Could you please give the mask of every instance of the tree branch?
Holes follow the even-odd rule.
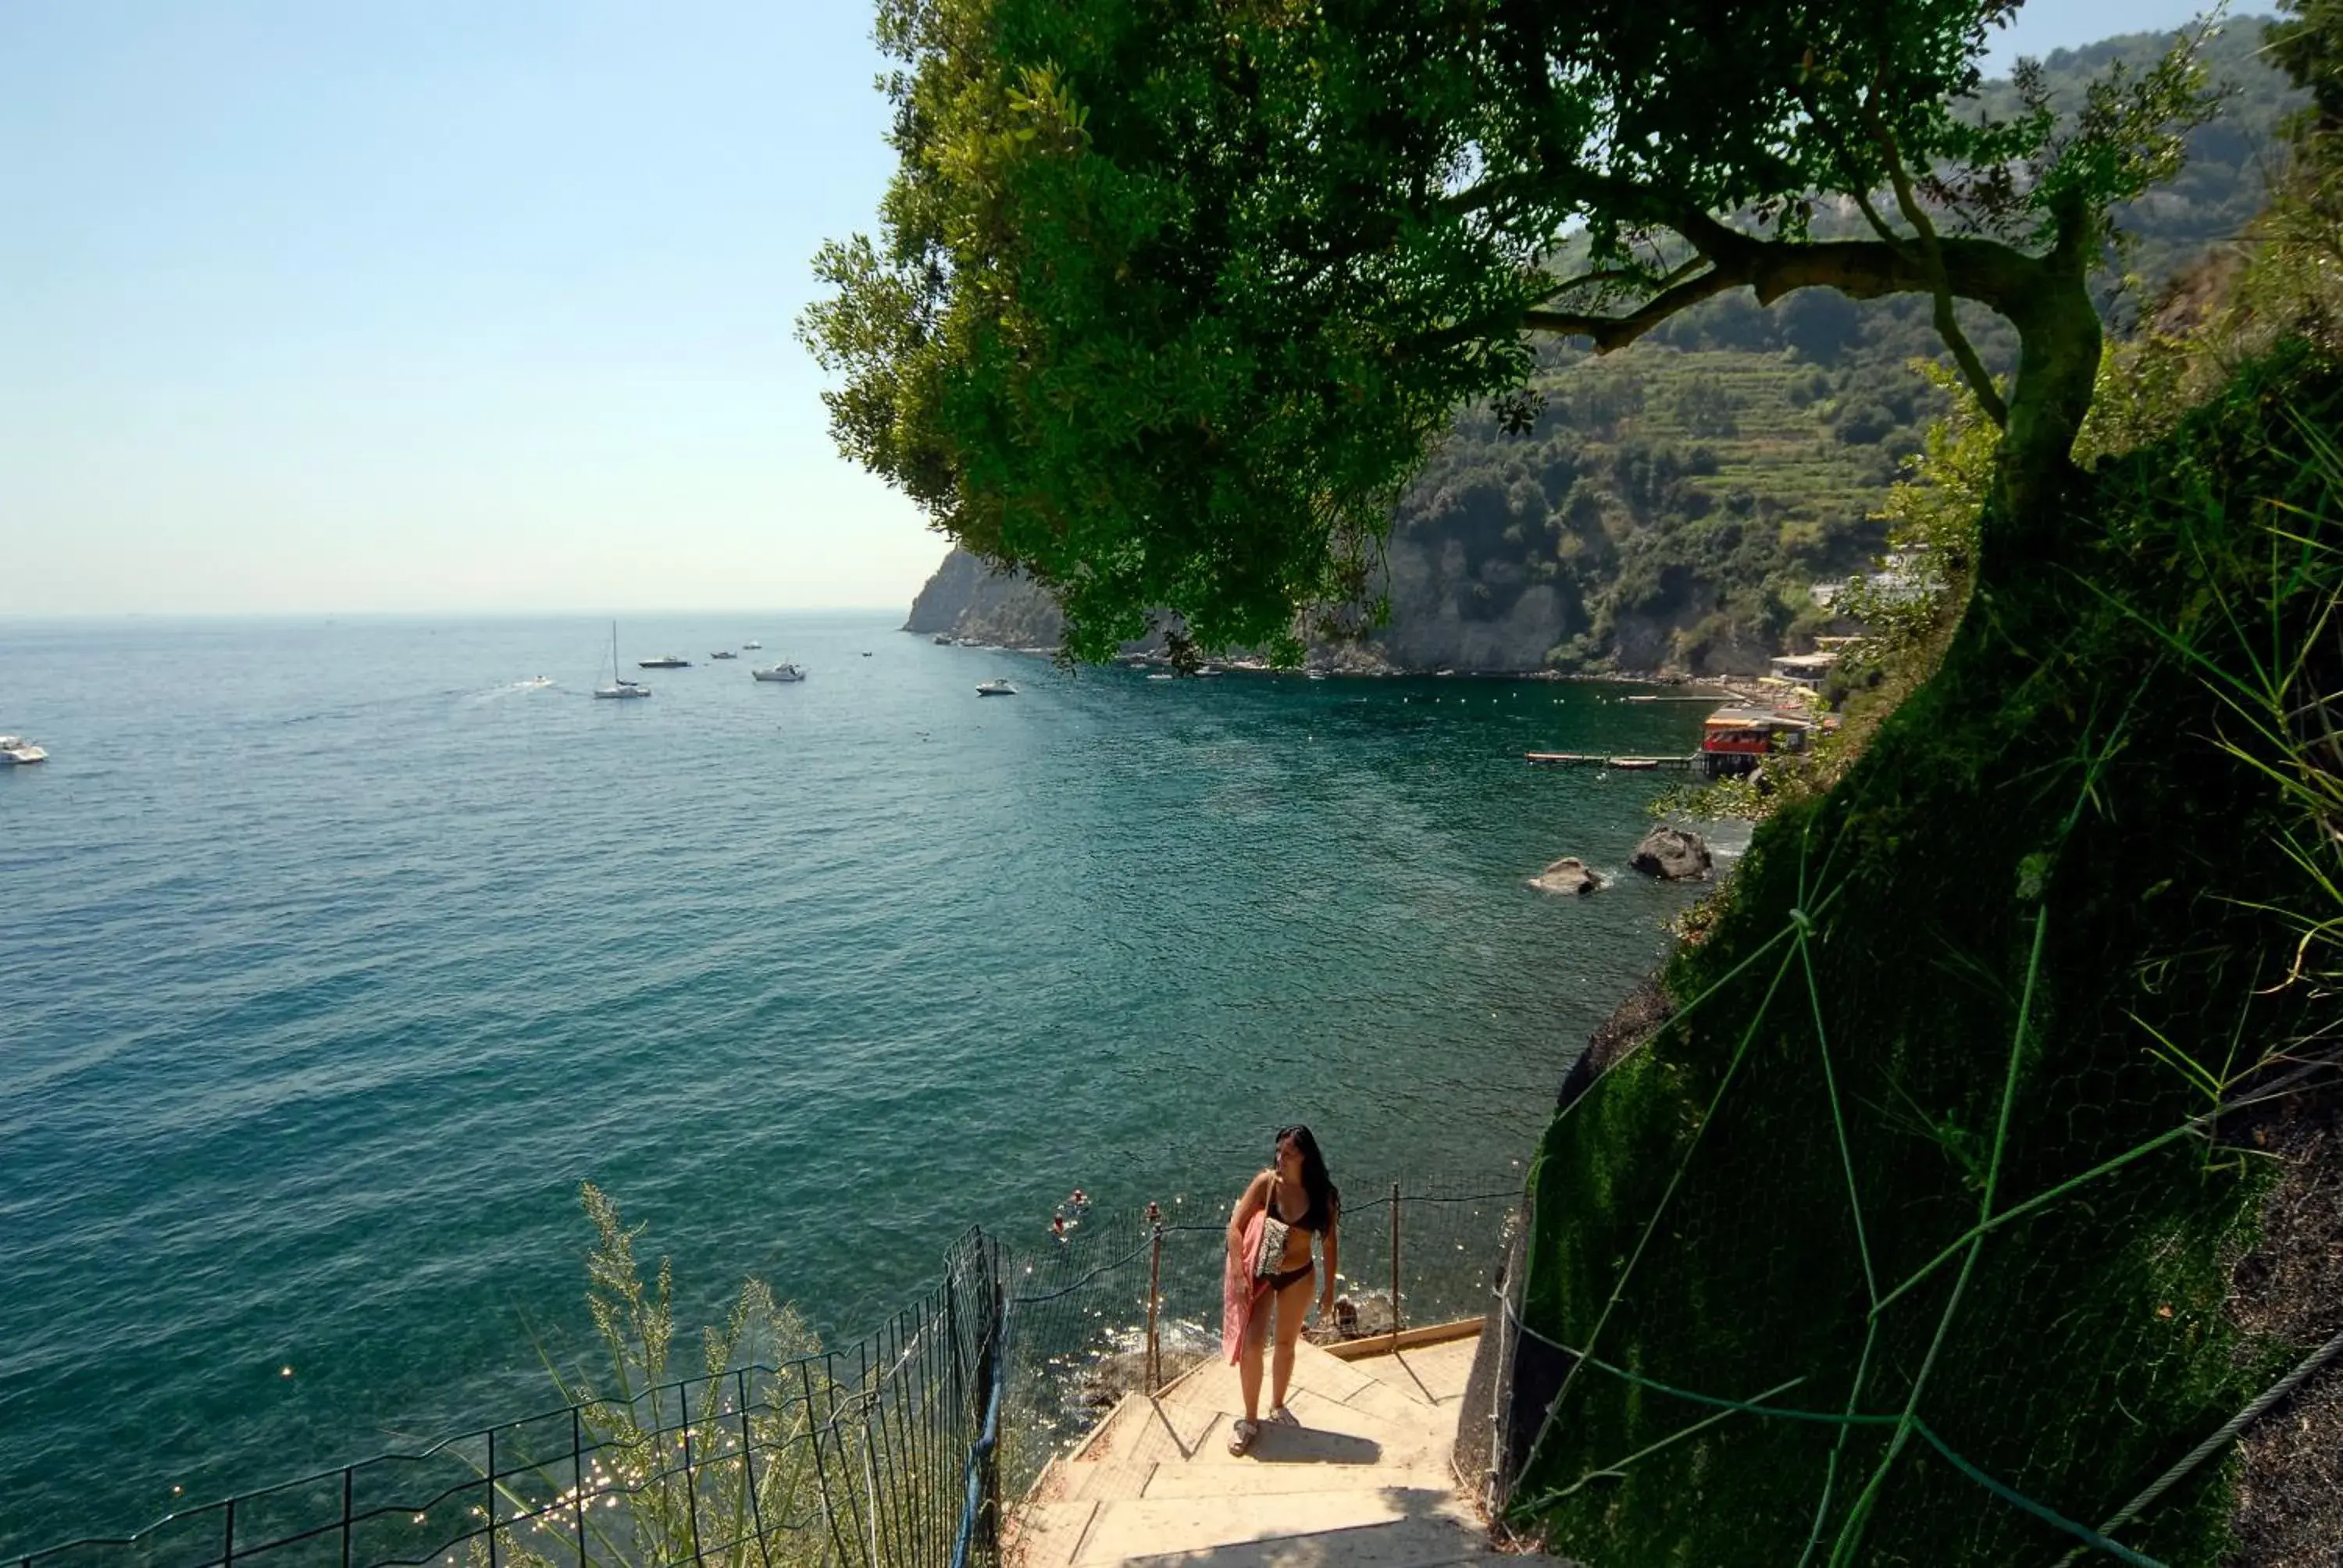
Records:
[[[1664,290],[1632,314],[1624,317],[1533,309],[1523,314],[1523,329],[1593,337],[1598,354],[1606,354],[1624,347],[1688,307],[1750,281],[1728,266],[1712,266],[1709,271]]]
[[[1857,107],[1883,156],[1901,213],[1915,229],[1931,283],[1935,323],[1982,409],[1998,428],[2007,428],[2008,408],[1974,347],[1959,327],[1938,235],[1923,205],[1917,200],[1893,133],[1878,112],[1873,93],[1866,92]]]

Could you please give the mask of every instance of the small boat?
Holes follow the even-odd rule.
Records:
[[[801,682],[807,678],[802,668],[791,662],[783,661],[769,667],[752,668],[752,677],[759,681],[779,682]]]
[[[46,760],[47,753],[44,748],[31,743],[20,736],[0,735],[0,766],[16,766],[35,764]]]
[[[762,645],[759,640],[751,639],[742,643],[742,649],[747,650],[761,650]]]
[[[619,668],[615,620],[613,621],[611,637],[612,668],[612,685],[594,689],[593,695],[596,699],[623,699],[647,698],[652,694],[648,686],[618,677],[616,672]]]
[[[719,650],[710,654],[709,658],[713,660],[729,660],[736,659],[738,656],[735,652],[728,650]]]
[[[1002,678],[993,678],[978,683],[976,692],[982,697],[1018,695],[1017,689],[1009,680]]]
[[[931,639],[933,644],[939,646],[953,646],[954,638],[948,633],[936,633]]]
[[[655,658],[638,660],[639,668],[683,668],[691,667],[691,661],[671,653],[665,653]]]

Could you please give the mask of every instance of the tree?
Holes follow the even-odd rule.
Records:
[[[1989,550],[2014,566],[2043,547],[2098,366],[2102,332],[2086,282],[2109,236],[2106,212],[2177,166],[2180,134],[2212,109],[2187,39],[2152,71],[2104,77],[2066,128],[2026,75],[2014,117],[1964,111],[1987,37],[2018,0],[881,0],[878,36],[900,66],[886,79],[900,165],[883,202],[881,237],[827,245],[816,264],[831,294],[807,312],[799,331],[840,385],[827,396],[840,448],[910,495],[959,543],[1049,584],[1067,609],[1069,651],[1099,658],[1162,609],[1196,645],[1293,648],[1305,611],[1338,629],[1364,621],[1392,498],[1461,403],[1487,399],[1509,428],[1530,428],[1534,334],[1581,337],[1612,352],[1697,303],[1745,287],[1764,305],[1802,289],[1932,296],[1936,327],[1982,408],[2006,429]],[[1957,300],[1997,311],[2017,328],[2022,367],[2005,397],[1959,328]]]

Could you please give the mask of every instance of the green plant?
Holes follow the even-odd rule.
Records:
[[[840,1442],[837,1424],[854,1421],[855,1401],[830,1377],[819,1339],[794,1306],[779,1304],[762,1281],[745,1281],[723,1326],[702,1328],[696,1372],[674,1376],[674,1270],[665,1256],[647,1285],[634,1250],[643,1227],[627,1227],[616,1203],[590,1181],[580,1185],[581,1204],[596,1237],[588,1259],[589,1312],[608,1365],[598,1377],[548,1367],[566,1402],[576,1406],[594,1454],[593,1476],[579,1498],[568,1498],[568,1481],[548,1466],[533,1474],[577,1506],[544,1510],[544,1494],[508,1484],[500,1501],[514,1512],[544,1511],[532,1531],[498,1527],[494,1561],[521,1568],[553,1568],[588,1549],[614,1561],[753,1568],[820,1563],[835,1549],[818,1462],[817,1443]],[[489,1544],[482,1538],[469,1544],[474,1564],[488,1568]],[[549,1533],[565,1538],[562,1546],[535,1549],[528,1543]]]

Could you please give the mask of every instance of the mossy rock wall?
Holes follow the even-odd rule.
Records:
[[[1831,797],[1765,823],[1740,868],[1729,913],[1664,977],[1679,1011],[1659,1034],[1555,1118],[1535,1160],[1521,1312],[1528,1331],[1582,1353],[1512,1490],[1514,1512],[1590,1565],[2053,1563],[2079,1542],[1986,1483],[2087,1526],[2105,1520],[2264,1386],[2289,1347],[2240,1343],[2224,1324],[2227,1261],[2249,1238],[2266,1171],[2200,1128],[2217,1081],[2306,1029],[2316,988],[2288,977],[2300,912],[2318,894],[2284,840],[2301,822],[2272,779],[2225,748],[2242,729],[2178,640],[2230,663],[2299,644],[2334,595],[2337,573],[2274,534],[2273,523],[2343,541],[2333,490],[2305,455],[2317,432],[2343,429],[2343,380],[2299,352],[2252,369],[2167,442],[2101,468],[2076,500],[2058,558],[1988,578],[1936,678],[1903,707]],[[2173,1563],[2219,1560],[2229,1497],[2222,1465],[2207,1464],[2117,1535],[2128,1550]],[[1966,1242],[1978,1223],[2162,1140],[2158,1146]]]

